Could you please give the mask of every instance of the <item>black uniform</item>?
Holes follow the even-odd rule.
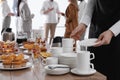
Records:
[[[93,62],[95,65],[95,69],[100,72],[107,76],[108,80],[120,80],[120,33],[117,37],[113,37],[110,44],[108,45],[106,45],[98,47],[93,47],[95,48],[91,47],[87,49],[94,53],[95,53],[96,59],[95,57],[95,61],[94,59]],[[92,38],[98,38],[101,33],[107,30],[118,21],[120,20],[120,1],[118,0],[96,0],[95,5],[95,10],[94,10],[91,24],[90,29],[90,33],[89,37]]]

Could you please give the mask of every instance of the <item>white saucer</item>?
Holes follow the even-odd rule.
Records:
[[[65,67],[69,67],[69,66],[61,64],[53,64],[45,66],[46,73],[52,75],[60,75],[68,73],[70,70],[70,68],[61,68],[49,69],[48,66],[58,66]]]
[[[18,48],[25,50],[27,49],[23,47],[25,46],[21,46]]]
[[[96,71],[95,69],[91,69],[87,72],[79,72],[81,71],[78,72],[77,68],[73,68],[71,71],[71,73],[78,75],[91,75],[97,72]]]
[[[70,52],[72,53],[63,53],[58,56],[63,57],[76,58],[77,56],[78,55],[74,52]]]
[[[79,42],[79,45],[82,46],[93,46],[98,44],[100,42],[96,42],[97,38],[89,38],[91,39],[86,39]]]
[[[28,50],[24,50],[23,52],[24,54],[28,54],[31,55],[31,54]]]

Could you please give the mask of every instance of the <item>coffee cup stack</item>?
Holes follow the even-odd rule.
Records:
[[[90,53],[89,51],[79,51],[79,53],[77,53],[76,64],[76,68],[78,72],[83,73],[87,73],[92,69],[94,69],[94,65],[95,64],[91,63],[91,59],[92,60],[95,58],[94,53]]]
[[[75,40],[71,38],[63,38],[62,41],[63,53],[69,53],[73,52],[73,47],[74,49],[73,45],[75,44]]]

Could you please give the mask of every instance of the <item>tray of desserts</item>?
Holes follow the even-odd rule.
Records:
[[[18,51],[19,50],[15,47],[16,43],[14,41],[10,42],[12,41],[5,41],[7,42],[1,41],[0,42],[0,54],[4,54],[3,53],[5,54],[14,53]]]
[[[0,55],[0,62],[3,62],[1,61],[8,59],[6,58],[10,59],[8,57],[14,56],[18,56],[18,58],[21,54],[25,60],[27,60],[31,57],[22,53],[16,54],[12,53],[10,54],[4,54]]]
[[[27,62],[26,64],[22,64],[18,62],[19,63],[10,64],[6,64],[0,63],[0,70],[19,70],[29,68],[33,65],[32,64],[31,62]]]
[[[3,70],[16,70],[28,68],[32,66],[32,64],[33,63],[29,62],[28,58],[29,60],[29,56],[22,54],[24,53],[21,53],[17,54],[10,54],[6,55],[4,54],[0,56],[1,61],[0,64],[0,69]]]

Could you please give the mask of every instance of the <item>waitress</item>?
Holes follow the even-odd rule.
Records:
[[[95,46],[97,47],[91,47],[87,49],[94,53],[95,53],[96,57],[95,61],[94,59],[95,69],[98,71],[102,73],[107,76],[108,80],[120,80],[120,47],[120,14],[120,9],[119,0],[88,0],[87,6],[83,17],[82,18],[81,22],[77,28],[72,32],[71,37],[73,37],[75,39],[80,39],[81,36],[86,29],[86,28],[90,23],[90,29],[89,38],[98,38],[99,44]]]
[[[2,33],[5,29],[10,27],[11,19],[10,15],[11,16],[14,16],[14,14],[10,12],[10,9],[7,3],[7,0],[0,0],[0,14],[2,15],[0,15],[2,23],[2,28],[1,35]]]

